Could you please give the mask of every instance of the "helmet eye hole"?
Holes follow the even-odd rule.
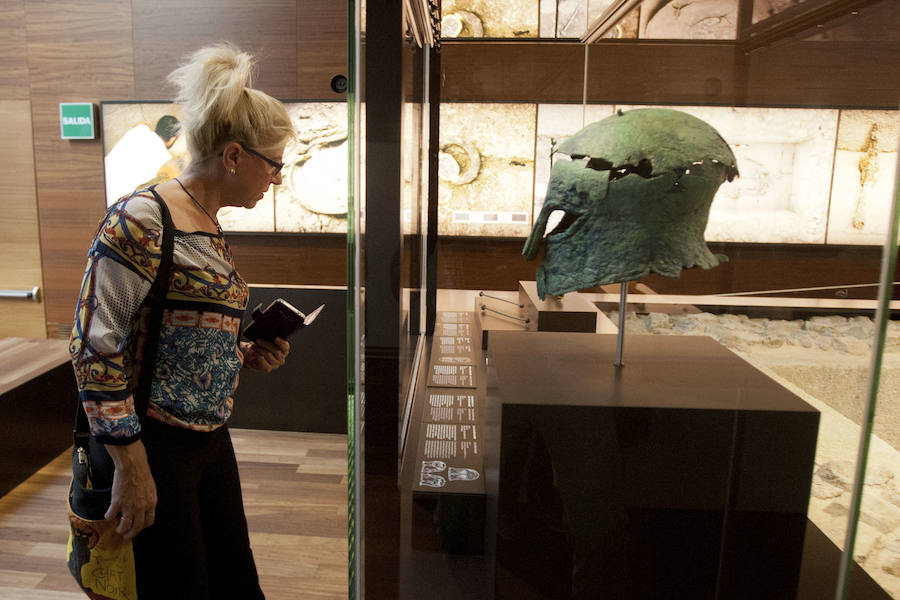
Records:
[[[555,210],[549,215],[546,231],[547,231],[546,236],[560,234],[564,232],[578,219],[579,215],[567,212],[563,210]]]

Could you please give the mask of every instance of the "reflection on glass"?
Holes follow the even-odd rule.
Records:
[[[120,197],[140,187],[167,180],[177,175],[187,163],[187,152],[184,138],[177,135],[177,127],[181,119],[180,107],[167,102],[148,102],[144,103],[101,103],[102,136],[104,147],[104,165],[106,184],[106,203],[109,207]]]
[[[644,0],[641,5],[640,24],[640,39],[714,39],[727,40],[736,38],[738,0],[694,0],[690,2],[682,2],[667,0]]]
[[[422,196],[422,148],[421,144],[422,136],[421,126],[422,122],[422,104],[407,102],[403,104],[401,136],[404,150],[401,157],[401,167],[402,183],[400,204],[401,212],[401,230],[404,235],[419,233],[421,204],[427,195]]]
[[[614,0],[541,0],[540,12],[540,27],[541,37],[580,38],[584,33],[590,23],[599,17],[612,4]]]
[[[669,0],[644,0],[603,34],[603,38],[634,39],[708,39],[731,40],[736,39],[738,0],[696,0],[689,2]],[[580,38],[585,34],[590,25],[603,15],[606,10],[616,4],[611,0],[540,0],[540,37]]]
[[[584,35],[589,26],[614,4],[614,0],[445,0],[442,4],[441,36],[446,39],[499,38],[578,38]],[[661,39],[734,40],[737,36],[737,19],[739,0],[694,0],[689,2],[674,0],[644,0],[618,22],[602,37],[625,39]],[[877,30],[879,39],[891,39],[884,16],[890,16],[884,6],[852,12],[854,16],[870,12],[880,12],[881,16],[859,27],[860,17],[843,24],[843,28],[833,33],[817,29],[811,39],[872,39],[865,35],[869,28]],[[807,0],[754,0],[751,23],[761,23]]]
[[[847,524],[875,326],[871,316],[846,317],[838,314],[786,321],[772,318],[750,318],[745,314],[650,314],[629,315],[627,333],[635,334],[670,335],[709,335],[732,350],[821,412],[812,489],[808,512],[809,518],[838,547],[843,548]],[[900,552],[894,543],[900,519],[900,508],[896,476],[900,468],[900,430],[897,426],[900,392],[900,328],[896,322],[889,322],[879,407],[885,417],[876,426],[869,456],[869,468],[855,555],[871,576],[894,597],[900,597],[900,577],[895,569]]]
[[[363,287],[364,275],[362,259],[362,215],[364,211],[364,185],[361,180],[364,146],[361,134],[365,127],[360,92],[361,42],[365,28],[365,0],[348,2],[347,18],[348,45],[347,60],[348,84],[345,121],[347,129],[348,150],[346,175],[347,179],[347,281],[347,336],[347,451],[348,463],[347,480],[348,522],[348,580],[347,597],[351,600],[361,598],[362,566],[361,554],[363,533],[360,526],[363,495],[361,474],[362,464],[362,451],[361,440],[363,393],[362,369],[364,345],[362,333],[365,329]]]
[[[497,568],[513,575],[499,579],[497,586],[500,598],[530,597],[587,599],[594,598],[625,598],[639,588],[632,564],[629,540],[629,510],[634,499],[627,493],[641,484],[625,485],[623,452],[619,431],[625,416],[601,407],[555,406],[549,403],[541,406],[504,406],[502,413],[496,552]]]
[[[534,38],[538,36],[538,0],[443,0],[441,4],[442,15],[441,24],[441,38]]]
[[[804,3],[807,0],[754,0],[752,22],[755,23],[774,16],[794,6]]]

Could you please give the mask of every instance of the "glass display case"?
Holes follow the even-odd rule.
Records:
[[[897,172],[900,125],[896,27],[900,9],[894,2],[708,0],[691,3],[644,0],[496,2],[443,1],[440,36],[432,48],[405,47],[399,210],[396,215],[397,251],[399,354],[394,414],[398,489],[357,485],[366,506],[396,502],[393,551],[367,550],[364,573],[386,566],[398,598],[900,598],[900,444],[895,277],[897,241]],[[717,131],[736,159],[739,176],[718,186],[699,240],[724,261],[712,268],[684,268],[675,279],[654,272],[624,281],[592,281],[577,291],[542,297],[535,282],[542,257],[527,262],[522,251],[551,189],[589,198],[593,187],[553,188],[554,164],[571,159],[620,181],[668,176],[631,163],[563,152],[567,140],[591,123],[648,107],[669,109],[697,117]],[[538,235],[542,248],[580,227],[605,227],[602,214],[585,226],[585,214],[556,215]],[[587,243],[579,249],[602,262],[611,249]],[[639,202],[641,190],[599,201]]]

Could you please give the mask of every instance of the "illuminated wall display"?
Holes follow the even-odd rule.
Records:
[[[276,231],[309,232],[346,232],[348,180],[347,114],[345,103],[308,102],[304,103],[288,103],[288,111],[295,125],[297,137],[285,150],[284,161],[286,165],[281,186],[274,186]]]
[[[588,24],[596,19],[612,4],[614,0],[540,0],[540,36],[546,38],[561,37],[578,38],[586,31]]]
[[[440,108],[440,150],[438,158],[439,193],[438,198],[438,233],[444,235],[495,236],[525,237],[529,234],[532,208],[537,104],[487,104],[443,103]],[[516,214],[529,215],[525,220],[517,220]]]
[[[589,28],[607,9],[621,7],[624,3],[620,0],[442,0],[441,36],[445,39],[500,38],[581,38]],[[602,37],[606,38],[631,39],[736,40],[737,28],[739,0],[692,0],[688,1],[644,0],[620,18]],[[752,23],[756,24],[802,3],[806,0],[752,0]]]
[[[738,0],[694,0],[690,2],[649,3],[641,4],[640,26],[638,38],[647,39],[707,39],[736,40]]]
[[[441,34],[442,38],[538,38],[538,0],[505,0],[498,2],[491,0],[443,0],[441,4],[442,13]]]
[[[423,112],[421,103],[404,102],[401,115],[402,123],[401,132],[403,147],[410,150],[401,154],[401,170],[402,182],[400,203],[401,213],[401,230],[404,235],[418,233],[427,229],[427,210],[421,208],[427,203],[428,191],[428,154],[426,150],[428,143],[428,130],[426,121],[427,113]],[[414,216],[420,218],[413,221]]]
[[[442,5],[442,38],[517,38],[530,37],[553,38],[580,38],[591,24],[609,8],[619,3],[614,0],[443,0]],[[603,37],[623,39],[709,39],[736,40],[738,0],[693,0],[689,2],[670,2],[648,1],[638,5],[626,15]],[[753,0],[752,5],[752,23],[757,23],[798,4],[801,0]]]
[[[707,241],[778,243],[883,244],[895,173],[900,130],[897,111],[863,110],[670,106],[703,119],[723,134],[737,158],[741,177],[721,186],[712,206],[706,234]],[[586,125],[637,105],[588,105],[485,103],[443,103],[440,110],[439,195],[439,235],[527,238],[535,214],[540,212],[549,177],[552,149]],[[225,231],[345,233],[347,204],[347,132],[345,103],[289,102],[285,104],[296,126],[297,138],[286,147],[282,186],[273,186],[253,210],[226,207],[218,215]],[[184,141],[174,133],[181,112],[169,102],[104,102],[100,105],[104,148],[107,205],[140,186],[177,176],[188,160]],[[410,181],[405,167],[404,194],[424,193],[423,183]],[[404,232],[416,230],[412,223],[404,223]]]
[[[592,23],[610,7],[618,5],[614,0],[443,0],[442,5],[442,38],[580,38]],[[690,2],[646,2],[638,5],[620,20],[603,37],[623,39],[709,39],[732,40],[736,38],[738,0],[694,0]],[[783,5],[792,0],[758,0],[754,5],[754,22],[783,9]]]
[[[836,109],[754,108],[670,106],[703,119],[723,134],[737,158],[741,177],[722,185],[712,205],[706,236],[707,241],[782,243],[883,244],[900,137],[897,111],[843,111]],[[479,156],[490,168],[458,175],[457,164],[442,164],[439,233],[446,235],[520,236],[519,230],[529,231],[534,215],[540,212],[551,168],[551,149],[585,126],[619,110],[629,110],[637,105],[473,104],[445,104],[441,106],[441,146],[464,156]],[[523,191],[523,164],[533,165],[533,185],[530,191]],[[503,213],[529,211],[528,224],[516,225]],[[522,137],[532,132],[532,153],[523,153],[530,143]],[[532,131],[526,125],[536,122]]]
[[[271,187],[253,210],[229,207],[219,211],[218,220],[226,231],[269,232],[345,232],[347,204],[347,138],[346,107],[344,103],[310,102],[286,102],[286,106],[295,126],[297,137],[285,148],[282,184]],[[134,189],[175,177],[184,167],[189,159],[184,140],[176,134],[181,115],[178,106],[169,102],[102,102],[101,107],[107,206]]]
[[[729,144],[737,159],[740,177],[722,185],[713,203],[705,236],[708,241],[801,243],[821,243],[825,241],[830,184],[838,115],[838,110],[710,107],[681,107],[674,108],[701,118],[715,128]],[[621,106],[625,111],[635,106]]]
[[[870,244],[879,245],[885,243],[890,215],[890,204],[897,167],[897,154],[900,123],[897,111],[866,111],[848,110],[842,112],[839,122],[827,242],[839,244]]]

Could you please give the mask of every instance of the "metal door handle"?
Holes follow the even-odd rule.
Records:
[[[39,286],[35,286],[32,290],[0,290],[0,298],[11,298],[30,299],[36,302],[40,302],[40,290]]]

